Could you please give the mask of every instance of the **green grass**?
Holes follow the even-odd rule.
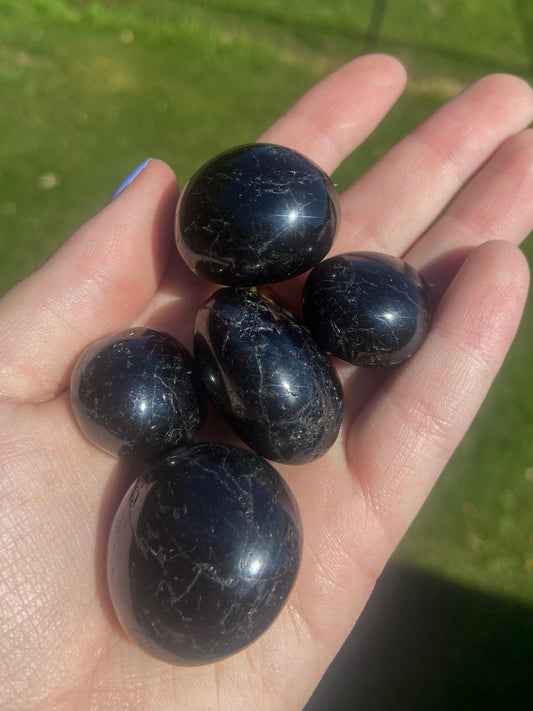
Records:
[[[492,71],[509,71],[533,79],[533,9],[525,0],[400,0],[388,3],[381,24],[370,0],[331,0],[327,4],[303,0],[224,0],[87,2],[83,0],[0,1],[0,289],[2,292],[38,265],[80,223],[101,207],[130,170],[149,155],[163,158],[173,166],[182,185],[203,161],[225,147],[251,140],[308,87],[343,62],[367,49],[391,52],[404,61],[411,76],[405,95],[372,137],[350,158],[334,177],[341,187],[346,186],[398,139],[435,108],[477,77]],[[516,344],[477,420],[396,555],[410,564],[473,588],[533,604],[533,536],[530,524],[533,507],[532,364],[533,309],[530,303]]]

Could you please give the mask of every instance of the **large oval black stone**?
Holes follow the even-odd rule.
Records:
[[[352,252],[332,257],[324,261],[311,272],[305,283],[303,310],[305,322],[319,345],[337,357],[359,366],[387,366],[401,363],[416,351],[427,334],[430,322],[430,298],[429,289],[416,270],[403,260],[384,254],[369,252]]]
[[[196,323],[194,351],[202,381],[215,408],[231,425],[242,440],[266,459],[293,464],[308,462],[324,454],[335,441],[342,421],[343,407],[342,389],[335,369],[304,328],[284,308],[258,297],[255,293],[239,288],[223,288],[214,293],[199,312]]]
[[[130,638],[151,655],[170,663],[192,665],[212,662],[238,651],[252,642],[271,624],[282,608],[296,578],[301,555],[301,525],[298,509],[290,490],[273,467],[254,453],[228,444],[203,443],[180,448],[155,465],[137,479],[126,494],[113,520],[108,547],[108,579],[111,597],[119,620]]]
[[[255,143],[234,148],[215,157],[198,170],[185,187],[178,204],[176,223],[177,244],[182,257],[192,270],[218,284],[248,286],[281,281],[305,272],[318,263],[330,249],[336,233],[339,210],[338,196],[329,178],[322,170],[299,153],[282,146]]]
[[[102,339],[89,347],[79,359],[72,373],[70,394],[72,407],[80,428],[93,443],[116,456],[132,460],[152,461],[182,443],[190,441],[202,425],[206,409],[206,396],[197,379],[192,357],[182,344],[168,334],[148,328],[134,328]]]

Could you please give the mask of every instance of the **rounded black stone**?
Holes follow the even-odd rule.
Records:
[[[197,378],[192,357],[182,344],[169,335],[149,328],[134,328],[105,338],[91,345],[78,360],[71,377],[71,404],[78,423],[83,432],[94,444],[116,456],[132,460],[154,460],[182,443],[190,441],[202,425],[206,409],[206,396]]]
[[[352,252],[329,258],[313,269],[305,283],[303,311],[306,324],[320,346],[338,358],[360,366],[388,366],[400,363],[415,353],[428,332],[431,315],[429,289],[416,270],[401,259],[373,252]]]
[[[250,286],[281,281],[305,272],[317,264],[330,250],[336,233],[339,210],[338,196],[329,178],[320,168],[298,153],[283,146],[253,143],[228,150],[211,160],[198,170],[185,187],[178,204],[176,220],[177,245],[181,255],[191,269],[219,285]]]
[[[200,375],[209,397],[218,413],[229,422],[241,439],[256,452],[268,459],[289,464],[299,464],[313,460],[326,452],[336,439],[342,421],[343,407],[342,389],[336,372],[328,358],[318,347],[306,330],[281,306],[262,299],[254,293],[243,289],[230,287],[217,290],[204,305],[197,316],[194,344],[194,351]]]
[[[129,637],[154,657],[174,664],[195,665],[212,662],[238,651],[252,642],[272,623],[282,608],[297,576],[301,554],[301,525],[298,509],[290,490],[273,467],[254,453],[232,445],[216,443],[201,443],[180,448],[156,464],[137,479],[125,495],[112,524],[108,548],[108,579],[111,597],[119,620]]]

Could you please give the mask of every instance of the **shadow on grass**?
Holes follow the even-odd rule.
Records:
[[[484,73],[501,71],[520,75],[529,70],[523,63],[472,51],[457,42],[457,38],[445,40],[440,43],[412,36],[407,39],[397,38],[393,27],[390,31],[387,25],[387,0],[373,0],[368,17],[360,28],[341,20],[327,20],[321,17],[315,17],[312,11],[307,16],[300,13],[282,13],[255,3],[246,6],[229,2],[223,5],[214,0],[181,0],[181,5],[209,10],[215,9],[218,15],[246,22],[258,22],[290,32],[291,36],[312,41],[319,37],[329,37],[353,43],[353,56],[368,51],[383,51],[395,53],[414,52],[424,53],[442,60],[456,62],[471,67],[475,67]],[[514,0],[518,6],[531,0]],[[518,21],[522,21],[525,13],[521,13]]]
[[[530,0],[513,0],[514,11],[521,29],[524,46],[529,58],[529,71],[533,74],[533,7]]]
[[[363,47],[363,53],[368,53],[377,51],[378,47],[382,25],[386,14],[388,0],[374,0],[369,23],[364,40]]]
[[[467,711],[525,711],[533,708],[531,677],[533,626],[533,610],[508,601],[466,590],[458,586],[392,563],[382,575],[366,608],[338,656],[303,711],[322,711],[329,708],[338,711]]]

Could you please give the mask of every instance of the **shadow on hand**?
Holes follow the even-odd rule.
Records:
[[[531,674],[533,627],[533,610],[513,602],[464,589],[459,586],[397,564],[389,564],[380,578],[363,614],[304,710],[369,711],[523,711],[532,709]]]

